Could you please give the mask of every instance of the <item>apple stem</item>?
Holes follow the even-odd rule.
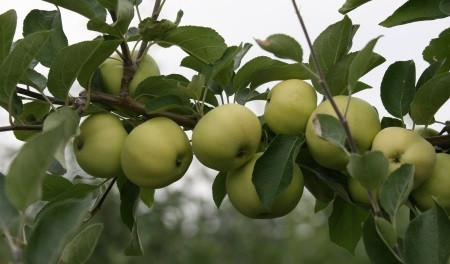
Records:
[[[349,146],[352,153],[357,153],[357,147],[355,142],[351,134],[346,118],[342,114],[338,108],[333,98],[327,83],[324,76],[323,72],[318,61],[318,59],[311,40],[310,38],[305,24],[295,0],[292,0],[293,5],[297,16],[301,25],[304,34],[308,44],[317,74],[314,75],[323,88],[324,93],[325,97],[329,100],[333,108],[336,113],[339,120],[342,124],[346,133]]]

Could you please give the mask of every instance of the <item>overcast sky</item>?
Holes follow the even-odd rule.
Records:
[[[212,27],[225,38],[227,45],[237,45],[243,42],[249,42],[255,44],[254,38],[263,39],[271,34],[280,33],[288,34],[298,40],[304,49],[304,58],[310,55],[293,9],[291,1],[255,0],[185,0],[181,1],[167,0],[166,4],[160,17],[174,20],[179,9],[184,10],[184,15],[181,24]],[[418,77],[428,64],[424,62],[421,55],[423,50],[428,44],[430,39],[437,37],[439,33],[450,25],[450,18],[410,24],[387,29],[377,25],[405,1],[390,1],[374,0],[349,13],[354,24],[362,24],[355,37],[352,50],[359,50],[371,39],[380,35],[385,36],[378,41],[375,51],[387,58],[386,62],[364,77],[363,80],[375,88],[357,94],[357,96],[367,100],[376,106],[382,116],[388,115],[382,108],[379,96],[379,86],[386,68],[395,61],[413,59],[416,64]],[[342,19],[342,15],[336,10],[346,1],[342,0],[315,0],[313,1],[297,1],[300,7],[310,34],[313,39],[329,25]],[[159,65],[162,74],[180,73],[189,78],[194,72],[179,67],[180,60],[186,55],[177,48],[164,49],[156,47],[151,47],[150,52]],[[87,19],[69,11],[62,9],[64,28],[70,44],[94,38],[97,34],[86,29]],[[54,6],[40,0],[23,0],[9,1],[1,0],[0,14],[14,8],[18,14],[18,28],[16,32],[16,39],[21,37],[22,22],[27,13],[33,9],[54,10]],[[16,140],[11,132],[1,132],[0,137],[0,171],[4,172],[7,162],[3,157],[7,149],[20,147],[20,143]],[[140,8],[143,18],[151,13],[154,1],[144,0]],[[257,56],[270,55],[254,45],[243,62]],[[444,108],[436,115],[436,119],[444,121],[449,118],[450,106],[448,101]],[[0,126],[8,125],[6,110],[0,109]],[[262,114],[263,102],[249,105],[258,115]]]

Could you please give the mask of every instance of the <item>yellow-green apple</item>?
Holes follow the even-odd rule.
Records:
[[[86,118],[79,127],[79,132],[75,137],[73,141],[73,146],[76,159],[82,169],[89,174],[95,177],[105,178],[116,177],[123,174],[121,166],[120,157],[123,144],[128,134],[127,133],[118,117],[109,113],[96,113]]]
[[[348,102],[349,104],[347,111],[346,118],[351,134],[356,144],[357,149],[359,153],[363,153],[371,148],[372,142],[376,134],[380,131],[381,127],[377,112],[375,108],[364,100],[358,98],[340,95],[333,97],[336,104],[341,113],[345,113]],[[330,142],[319,137],[315,132],[313,120],[319,114],[326,114],[338,117],[328,99],[320,104],[313,112],[308,122],[305,134],[306,138],[306,142],[311,154],[317,162],[324,167],[336,170],[345,170],[348,160],[348,155],[344,150]]]
[[[126,139],[123,146],[121,154],[121,163],[125,176],[133,183],[141,187],[155,189],[165,187],[182,178],[191,164],[193,157],[192,149],[188,137],[178,124],[168,118],[162,117],[158,117],[149,120],[139,125],[132,130]]]
[[[313,87],[308,83],[302,80],[294,79],[290,79],[281,82],[274,86],[268,95],[264,115],[265,120],[270,129],[274,132],[278,134],[296,135],[305,132],[307,122],[311,114],[317,106],[317,94]]]
[[[235,104],[225,104],[215,108],[204,115],[199,121],[193,130],[192,137],[192,145],[193,151],[198,160],[205,166],[218,171],[230,171],[236,169],[250,159],[256,152],[261,139],[262,129],[258,117],[249,109],[243,105]]]
[[[113,95],[119,95],[122,80],[123,72],[123,62],[121,58],[118,54],[114,54],[114,55],[107,59],[101,64],[99,68],[103,78],[106,87],[109,93]],[[149,55],[145,54],[141,59],[138,65],[132,80],[131,81],[129,87],[129,95],[133,97],[137,87],[142,81],[149,77],[154,76],[160,75],[160,72],[158,66],[153,58]],[[138,52],[133,52],[132,55],[133,63],[137,63],[135,61]]]
[[[422,183],[431,176],[431,173],[436,161],[436,155],[434,147],[417,133],[407,129],[399,127],[388,127],[380,131],[373,140],[372,149],[382,151],[389,161],[389,167],[388,172],[391,173],[402,165],[406,163],[414,165],[414,180],[413,189],[417,188]]]
[[[414,129],[414,131],[418,133],[421,136],[425,138],[429,137],[438,136],[439,132],[431,128],[427,127],[419,127]]]
[[[348,189],[350,196],[354,202],[359,204],[366,205],[371,205],[370,199],[366,189],[354,178],[349,176],[348,179]],[[378,199],[379,189],[379,188],[375,190]]]
[[[425,211],[429,209],[433,206],[434,202],[433,197],[450,215],[450,154],[442,153],[438,153],[436,156],[436,162],[432,172],[431,176],[416,189],[411,193],[414,202],[421,211]]]
[[[256,161],[263,153],[257,153],[248,161],[238,169],[228,172],[226,183],[227,194],[232,205],[242,214],[250,218],[264,218],[264,219],[280,217],[286,215],[294,209],[298,203],[303,193],[304,186],[302,173],[298,165],[295,162],[293,168],[292,180],[285,190],[278,195],[274,200],[271,209],[267,210],[263,205],[256,191],[256,189],[252,181],[252,175]]]

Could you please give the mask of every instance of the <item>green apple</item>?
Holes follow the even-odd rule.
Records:
[[[367,191],[357,180],[350,176],[348,178],[348,191],[352,200],[356,203],[359,204],[366,205],[370,206],[371,204]],[[379,188],[375,190],[378,199],[379,189]]]
[[[94,177],[107,178],[116,177],[123,174],[121,166],[120,157],[123,144],[128,134],[127,133],[118,117],[109,113],[98,113],[88,116],[79,127],[79,132],[75,137],[73,141],[73,146],[76,159],[80,167],[86,172]]]
[[[158,117],[149,120],[139,125],[132,130],[124,142],[121,154],[121,163],[125,176],[133,183],[141,187],[155,189],[165,187],[182,178],[191,164],[193,157],[192,149],[188,137],[178,124],[168,118],[162,117]]]
[[[431,173],[436,161],[436,155],[434,147],[417,133],[407,129],[399,127],[389,127],[380,131],[373,140],[372,149],[382,151],[389,161],[389,174],[398,168],[403,164],[407,163],[415,165],[414,174],[414,183],[413,188],[417,188],[422,183],[431,176]]]
[[[372,142],[376,134],[380,131],[381,127],[377,112],[375,108],[364,100],[358,98],[345,96],[342,95],[333,97],[339,110],[344,114],[349,100],[350,100],[349,106],[347,110],[346,118],[351,134],[355,141],[359,153],[363,153],[371,148]],[[313,120],[317,114],[326,114],[338,117],[328,99],[317,106],[309,119],[305,134],[306,138],[306,142],[311,154],[317,162],[324,167],[336,170],[345,170],[348,160],[348,155],[344,150],[333,144],[317,136],[314,129]]]
[[[287,188],[274,199],[271,210],[267,210],[263,205],[257,193],[252,180],[252,175],[256,161],[264,153],[257,153],[248,161],[238,169],[228,172],[226,183],[227,194],[232,205],[242,214],[250,218],[264,218],[264,219],[280,217],[286,215],[294,209],[298,203],[303,193],[304,186],[302,173],[298,165],[294,162],[292,179]]]
[[[305,132],[306,126],[309,118],[314,110],[317,106],[317,95],[314,89],[311,85],[304,81],[296,79],[292,79],[283,81],[274,86],[272,90],[268,93],[267,102],[265,108],[264,117],[267,124],[272,131],[278,134],[297,135]]]
[[[416,189],[411,193],[414,202],[421,211],[425,211],[429,209],[433,206],[434,203],[433,196],[439,204],[450,214],[450,154],[442,153],[438,153],[436,156],[436,162],[434,168],[430,177]]]
[[[218,171],[230,171],[235,169],[242,165],[252,157],[256,152],[260,142],[262,133],[261,125],[257,116],[249,109],[242,105],[236,104],[225,104],[215,108],[203,116],[199,121],[195,127],[192,134],[192,145],[193,151],[198,160],[205,166]]]
[[[114,54],[114,55],[107,59],[101,64],[99,68],[101,73],[107,89],[110,94],[115,95],[119,95],[122,80],[123,72],[123,62],[118,54]],[[153,58],[149,55],[145,54],[141,59],[129,86],[129,95],[133,97],[137,87],[142,81],[149,77],[154,76],[160,75],[160,72],[158,66]],[[139,52],[134,52],[133,51],[132,56],[133,62]]]
[[[431,128],[425,127],[418,127],[413,130],[421,136],[425,138],[429,137],[438,136],[439,132]]]

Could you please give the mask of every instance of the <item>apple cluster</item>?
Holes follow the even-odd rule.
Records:
[[[256,162],[264,152],[258,152],[262,135],[262,127],[260,119],[247,107],[237,104],[223,104],[211,110],[201,117],[192,132],[192,143],[181,127],[170,119],[162,117],[153,118],[137,126],[128,134],[118,116],[108,112],[94,114],[90,116],[81,124],[79,133],[75,138],[73,143],[76,158],[81,168],[95,177],[108,178],[124,175],[132,182],[140,187],[154,189],[163,188],[182,178],[191,164],[194,155],[206,167],[223,172],[227,172],[226,189],[231,204],[242,214],[251,218],[273,218],[283,216],[293,210],[298,203],[303,193],[304,185],[302,172],[298,164],[294,163],[291,182],[285,190],[276,197],[270,210],[263,205],[252,181],[253,172]],[[449,186],[444,186],[440,183],[448,180],[446,174],[450,168],[449,154],[436,154],[434,148],[416,132],[397,127],[389,127],[382,130],[377,111],[374,107],[362,99],[342,95],[333,97],[336,106],[345,116],[351,134],[355,142],[358,153],[363,153],[370,150],[379,150],[387,157],[390,163],[387,176],[406,162],[415,166],[413,200],[422,211],[431,207],[434,196],[445,207],[450,209],[450,195],[447,190]],[[268,93],[263,120],[274,134],[296,135],[305,134],[308,152],[320,166],[347,174],[346,169],[349,159],[348,151],[324,139],[317,133],[315,123],[318,114],[337,116],[330,101],[326,100],[317,105],[317,93],[311,85],[303,80],[292,79],[279,82]],[[118,95],[120,91],[123,72],[123,63],[119,56],[115,55],[105,61],[100,68],[108,93]],[[139,83],[151,76],[159,75],[159,70],[155,61],[147,54],[142,57],[129,88],[129,94],[132,98]],[[348,189],[351,197],[357,203],[368,204],[367,191],[354,179],[348,176]],[[137,54],[133,52],[132,57],[134,61]]]
[[[155,189],[165,187],[180,179],[185,174],[193,159],[192,147],[187,136],[180,126],[169,118],[159,117],[148,120],[137,126],[128,134],[118,116],[108,112],[103,112],[90,115],[80,126],[78,135],[74,139],[73,143],[76,160],[82,169],[94,177],[107,178],[125,176],[132,182],[141,187]],[[109,94],[119,95],[123,73],[123,63],[118,55],[113,55],[99,67]],[[149,77],[159,75],[158,64],[146,53],[141,59],[129,87],[129,93],[132,98],[135,91],[140,82]],[[133,51],[131,59],[135,60],[137,53]]]
[[[414,164],[414,171],[413,190],[411,194],[412,201],[419,209],[424,211],[432,208],[434,199],[450,213],[450,178],[448,172],[450,168],[450,155],[445,153],[436,154],[434,147],[423,137],[437,135],[436,131],[421,128],[414,131],[399,127],[389,127],[382,129],[376,109],[366,101],[358,98],[340,95],[332,97],[340,113],[345,113],[345,118],[359,154],[372,150],[381,151],[389,161],[389,167],[385,179],[403,164]],[[268,126],[274,133],[293,135],[305,134],[307,149],[317,164],[326,168],[343,172],[345,175],[349,175],[346,168],[349,161],[348,151],[321,137],[317,130],[315,123],[318,114],[325,114],[337,117],[330,100],[323,101],[316,107],[317,98],[314,88],[306,82],[299,80],[287,80],[281,82],[273,87],[268,96],[264,116]],[[369,205],[370,203],[366,189],[354,178],[348,176],[348,190],[352,199],[357,203]]]

